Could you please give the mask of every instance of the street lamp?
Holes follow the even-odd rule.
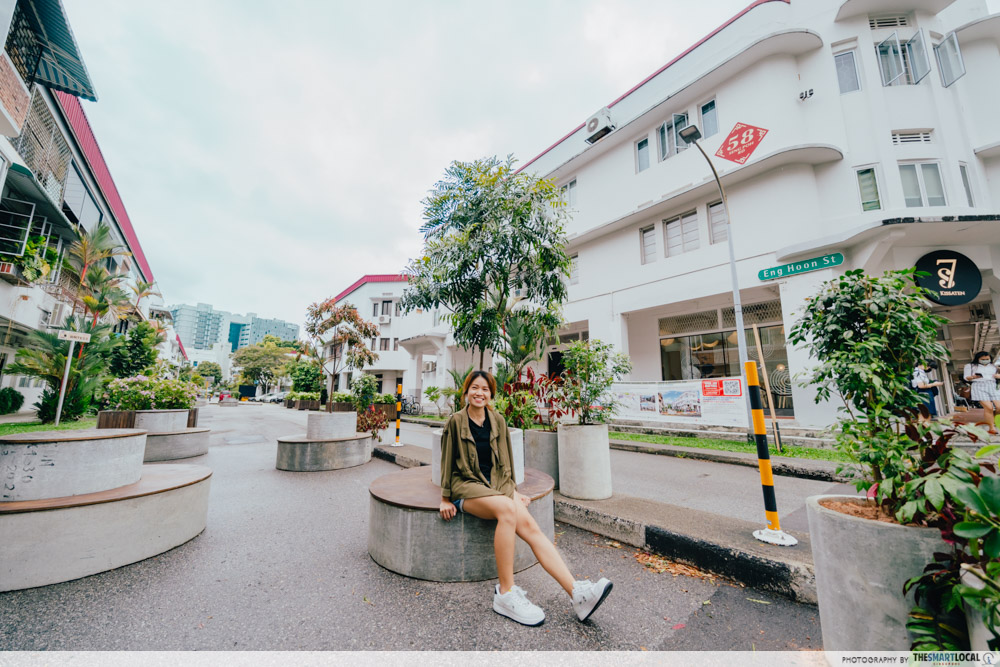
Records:
[[[710,158],[697,141],[703,136],[696,125],[690,125],[678,131],[679,136],[686,144],[695,146],[708,163],[720,192],[727,222],[727,236],[734,307],[734,314],[743,387],[747,394],[747,406],[749,433],[753,434],[757,445],[762,484],[764,488],[765,509],[770,527],[752,532],[754,537],[761,541],[781,546],[795,546],[797,539],[781,530],[774,493],[772,472],[766,438],[763,427],[763,415],[759,410],[762,406],[756,397],[759,393],[751,395],[747,376],[748,356],[738,278],[735,259],[731,221],[727,198],[720,178]],[[758,409],[760,424],[759,428],[754,424],[753,409]],[[759,405],[751,405],[756,399]]]
[[[714,177],[720,193],[727,221],[727,237],[729,252],[729,259],[734,306],[735,323],[737,335],[738,352],[740,361],[741,376],[746,387],[745,365],[749,359],[743,317],[731,227],[731,218],[726,194],[718,174],[711,160],[702,148],[698,141],[702,136],[697,126],[692,124],[680,130],[679,135],[685,143],[696,147],[708,163]],[[752,430],[752,420],[748,414],[748,421]]]

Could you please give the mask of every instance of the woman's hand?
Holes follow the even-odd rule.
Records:
[[[447,521],[451,520],[457,513],[457,508],[450,500],[442,499],[439,508],[439,512],[442,518]]]
[[[531,498],[520,493],[515,490],[515,499],[521,502],[526,508],[531,502]]]

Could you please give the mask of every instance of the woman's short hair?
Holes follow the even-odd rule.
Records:
[[[481,370],[473,370],[466,378],[462,387],[462,397],[466,396],[473,381],[477,378],[483,378],[487,384],[492,398],[496,397],[496,382],[493,376],[488,372]]]

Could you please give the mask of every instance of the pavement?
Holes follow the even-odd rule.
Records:
[[[822,648],[817,610],[792,591],[769,592],[765,581],[744,581],[660,559],[648,552],[669,553],[674,545],[665,526],[684,536],[700,533],[700,542],[688,544],[682,559],[691,562],[703,544],[724,544],[730,561],[752,560],[769,549],[749,542],[729,521],[756,527],[761,524],[705,510],[708,495],[721,494],[749,469],[738,466],[692,461],[632,452],[613,452],[614,485],[655,498],[616,494],[611,500],[587,503],[557,497],[557,546],[576,577],[610,577],[616,586],[603,607],[586,623],[577,622],[565,594],[537,564],[517,575],[518,582],[548,614],[540,628],[525,628],[491,612],[492,582],[446,584],[409,579],[380,568],[367,554],[368,484],[399,466],[378,458],[360,467],[319,473],[294,473],[275,470],[276,437],[304,432],[306,413],[269,405],[244,404],[234,408],[204,407],[199,425],[213,429],[208,455],[187,460],[213,468],[208,527],[203,534],[176,549],[132,565],[62,584],[0,594],[0,650],[358,650],[362,649],[547,650],[805,650]],[[728,513],[749,502],[749,491],[728,500],[712,499],[714,510]],[[420,457],[429,454],[424,447],[379,447],[380,455]],[[595,518],[612,519],[629,540],[649,542],[647,552],[630,546]],[[795,512],[796,500],[815,487],[794,488],[778,498]],[[829,488],[831,483],[798,479],[803,483]],[[629,484],[628,476],[638,474],[647,481]],[[673,468],[678,462],[707,468]],[[573,518],[574,506],[587,516]],[[677,479],[694,475],[685,486]]]

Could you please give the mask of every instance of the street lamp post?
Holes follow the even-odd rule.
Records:
[[[696,125],[689,125],[679,131],[679,135],[685,143],[696,147],[708,163],[720,192],[727,222],[727,237],[734,307],[734,314],[740,362],[742,385],[747,396],[747,410],[749,430],[756,442],[764,497],[765,512],[770,527],[752,532],[755,538],[766,543],[782,546],[793,546],[797,544],[797,539],[781,530],[774,491],[773,478],[765,431],[762,407],[757,379],[756,366],[750,366],[746,340],[733,241],[731,218],[725,191],[714,164],[698,142],[702,135]]]

